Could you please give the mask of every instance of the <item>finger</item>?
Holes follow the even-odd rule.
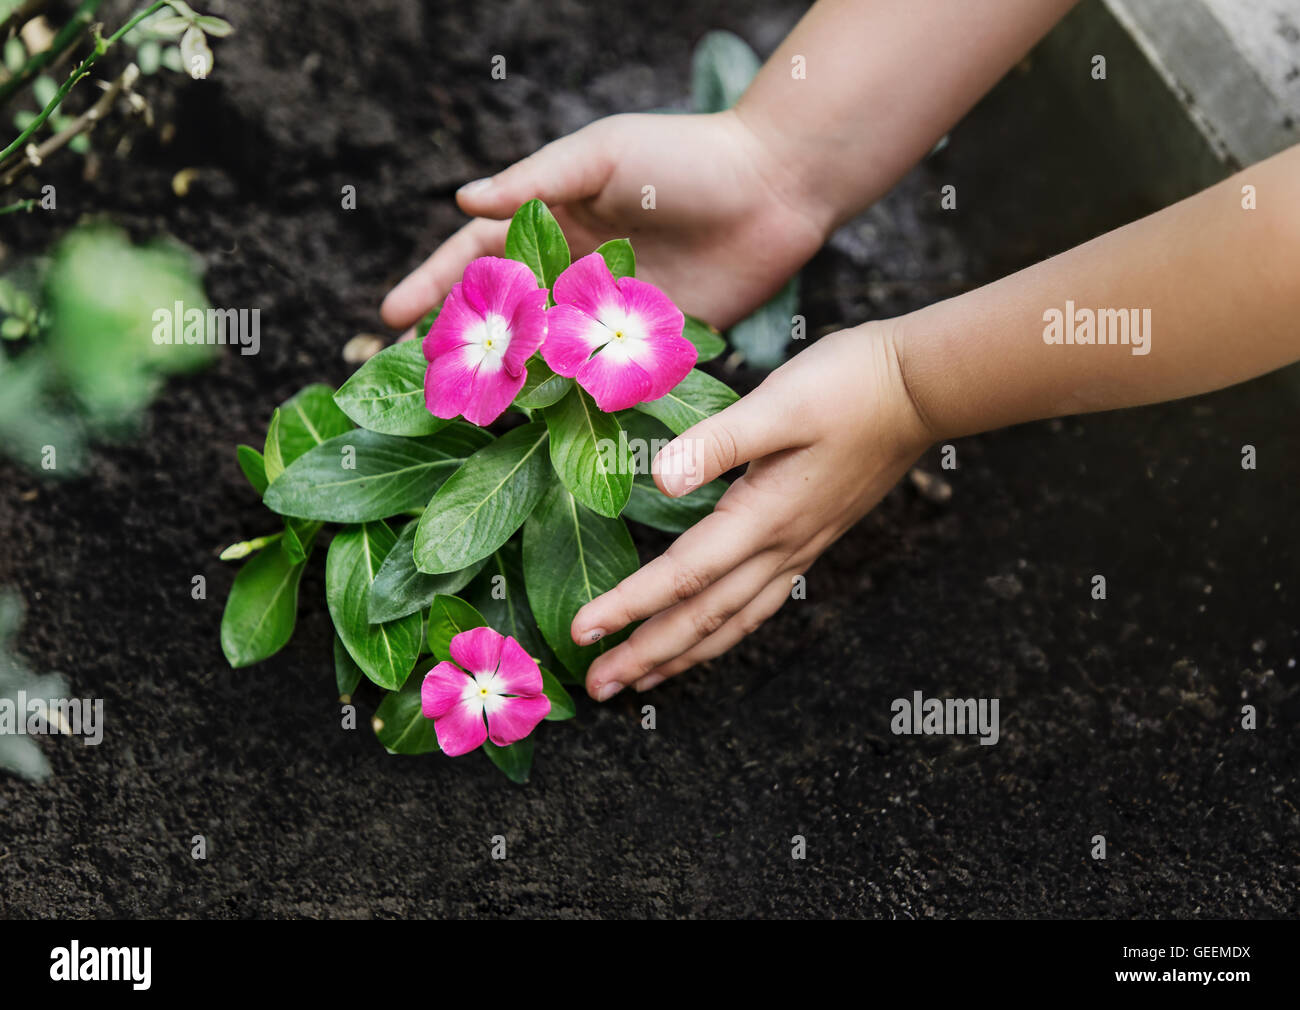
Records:
[[[630,624],[696,596],[745,561],[760,552],[779,547],[781,526],[787,525],[776,501],[755,497],[741,479],[726,492],[713,512],[681,535],[666,552],[620,582],[615,588],[589,602],[576,614],[571,625],[571,636],[578,645],[587,645]]]
[[[485,218],[506,219],[513,215],[520,205],[535,197],[547,204],[562,204],[592,196],[602,189],[614,169],[609,121],[599,121],[590,126],[554,141],[494,176],[467,183],[457,193],[458,203],[467,214]]]
[[[663,664],[685,653],[721,628],[759,594],[786,563],[784,555],[768,552],[749,559],[704,592],[653,617],[638,628],[629,639],[595,660],[588,671],[587,684],[590,695],[598,700],[612,696],[620,687],[635,682]]]
[[[503,252],[508,223],[477,219],[460,228],[425,261],[388,293],[381,306],[381,315],[387,325],[395,329],[411,326],[444,299],[454,283],[461,279],[465,267],[471,260],[484,255],[498,255]]]
[[[763,623],[779,610],[789,597],[793,577],[800,573],[798,569],[789,569],[775,579],[744,608],[713,634],[686,652],[654,668],[634,683],[635,691],[644,692],[696,665],[718,656],[732,648],[744,638],[756,632]]]
[[[784,449],[807,444],[808,439],[802,433],[806,428],[794,414],[797,400],[781,393],[776,384],[770,381],[721,411],[689,428],[660,451],[652,462],[652,470],[657,486],[669,497],[681,497],[739,465]]]

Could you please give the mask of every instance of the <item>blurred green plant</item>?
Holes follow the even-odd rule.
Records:
[[[0,701],[7,701],[17,710],[18,691],[24,691],[27,701],[56,698],[66,694],[66,681],[58,674],[39,675],[30,670],[13,649],[12,642],[21,626],[24,608],[21,598],[11,590],[0,590]],[[35,740],[31,736],[5,733],[0,735],[0,769],[34,780],[44,779],[49,773],[49,764]]]
[[[759,70],[761,62],[752,49],[738,36],[728,31],[716,30],[706,33],[697,45],[693,55],[692,106],[696,113],[716,113],[730,108],[737,102]],[[752,314],[734,325],[728,335],[729,342],[751,366],[762,369],[773,369],[785,361],[792,336],[792,318],[799,310],[800,278],[796,273],[776,295]]]
[[[45,261],[0,278],[0,332],[10,337],[10,354],[0,352],[0,449],[29,468],[59,475],[75,474],[84,464],[87,436],[111,438],[129,433],[167,375],[193,371],[209,363],[218,348],[205,343],[154,343],[155,314],[209,309],[195,256],[177,244],[164,241],[135,246],[121,229],[102,223],[89,223],[69,231]],[[55,449],[55,465],[50,465],[47,446]]]

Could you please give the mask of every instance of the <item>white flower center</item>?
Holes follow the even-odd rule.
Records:
[[[629,360],[639,355],[645,347],[646,331],[644,324],[640,317],[630,313],[621,306],[611,305],[600,308],[597,317],[605,332],[598,348],[601,352],[615,357],[622,361]]]
[[[466,340],[471,349],[468,358],[468,363],[472,366],[484,366],[492,370],[499,369],[512,338],[508,320],[496,313],[488,313],[480,322],[468,328],[465,332]]]
[[[497,681],[496,671],[473,673],[466,681],[462,696],[464,703],[479,712],[494,710],[504,696]]]

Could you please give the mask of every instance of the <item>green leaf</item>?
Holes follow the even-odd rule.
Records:
[[[703,321],[686,314],[684,325],[683,336],[692,342],[698,351],[697,364],[713,360],[725,352],[727,345],[718,330]]]
[[[600,246],[596,250],[604,259],[608,268],[615,279],[625,277],[634,276],[636,263],[633,249],[629,240],[624,238],[607,241]]]
[[[535,422],[514,429],[474,454],[440,487],[422,514],[415,537],[414,555],[417,566],[424,573],[439,574],[457,571],[492,553],[518,529],[536,505],[550,482],[545,445],[549,438],[544,424]]]
[[[375,712],[375,731],[378,739],[391,754],[417,755],[438,751],[438,746],[434,721],[425,717],[422,711],[421,689],[423,678],[412,676],[401,690],[387,694]]]
[[[561,666],[538,629],[526,594],[519,541],[513,538],[490,556],[485,567],[466,592],[466,599],[477,609],[489,626],[517,640],[525,650],[543,666],[556,668],[567,676],[567,670]]]
[[[529,779],[534,750],[534,742],[532,736],[506,747],[498,747],[489,740],[483,744],[483,750],[496,767],[500,770],[513,782],[520,784],[526,783]]]
[[[650,476],[639,476],[635,478],[629,502],[623,513],[623,517],[665,532],[682,533],[711,513],[729,485],[717,479],[680,498],[669,498],[660,491]]]
[[[195,20],[196,26],[202,29],[206,35],[216,38],[226,37],[233,32],[233,25],[221,18],[208,15],[198,15]]]
[[[547,365],[540,355],[534,355],[528,362],[525,383],[520,392],[514,400],[514,404],[529,410],[548,407],[562,398],[574,384],[571,378],[558,375]]]
[[[317,446],[292,463],[268,488],[263,500],[267,507],[283,515],[340,523],[368,522],[423,507],[448,477],[490,437],[480,429],[458,422],[429,437],[405,438],[354,428]]]
[[[620,514],[630,495],[633,475],[633,462],[618,421],[612,414],[602,412],[588,394],[577,385],[561,401],[545,410],[544,417],[550,437],[550,456],[553,467],[563,483],[581,503],[601,515],[613,518]]]
[[[252,446],[241,444],[236,448],[237,460],[242,471],[246,478],[259,495],[264,494],[268,485],[264,455]]]
[[[451,640],[462,632],[479,627],[486,627],[487,623],[474,607],[458,597],[447,595],[438,595],[431,605],[428,626],[428,650],[440,661],[451,661],[450,646]]]
[[[734,325],[729,334],[731,343],[744,357],[748,363],[757,368],[770,369],[780,365],[786,359],[786,352],[792,338],[792,318],[798,310],[799,292],[799,278],[797,274],[771,299],[749,316]]]
[[[522,205],[515,213],[509,226],[505,246],[505,256],[529,265],[541,286],[549,289],[553,287],[555,279],[570,263],[570,252],[562,231],[543,201],[533,199]]]
[[[336,633],[333,640],[334,644],[333,652],[336,676],[336,684],[340,697],[350,696],[356,691],[364,674],[348,652],[346,647]]]
[[[537,624],[548,644],[572,674],[581,678],[592,660],[625,635],[608,636],[591,646],[578,647],[570,636],[570,625],[579,608],[610,589],[636,570],[639,561],[628,530],[621,520],[601,517],[580,505],[564,487],[555,485],[523,526],[523,566],[529,599]]]
[[[751,48],[738,36],[723,29],[707,32],[697,45],[693,55],[692,102],[696,113],[716,113],[730,108],[737,102],[758,71],[761,63]]]
[[[417,524],[412,522],[406,525],[379,570],[372,585],[368,608],[369,620],[376,623],[396,619],[421,610],[430,605],[438,594],[453,595],[470,583],[485,563],[485,558],[459,571],[440,575],[431,575],[420,572],[416,567],[413,556],[413,547]]]
[[[420,614],[413,614],[396,621],[373,625],[368,622],[368,601],[371,585],[383,560],[397,539],[383,521],[342,529],[330,544],[326,566],[326,595],[328,607],[337,632],[352,658],[371,681],[388,690],[398,690],[410,674],[418,657],[422,624]]]
[[[369,359],[334,394],[335,403],[357,424],[369,430],[395,436],[419,436],[432,434],[450,423],[431,414],[425,405],[424,380],[428,366],[419,341],[411,340],[388,347]]]
[[[551,709],[546,717],[546,721],[561,721],[573,718],[576,714],[576,706],[571,696],[560,681],[546,669],[542,668],[541,673],[543,681],[543,693],[551,702]]]
[[[313,384],[306,387],[284,402],[273,414],[264,451],[268,483],[273,483],[287,467],[312,448],[353,428],[352,422],[334,402],[332,388],[322,384]]]
[[[323,523],[299,519],[287,518],[282,542],[285,550],[291,560],[298,561],[305,560],[311,542],[322,527]]]
[[[695,424],[718,412],[738,399],[738,395],[723,383],[703,372],[693,369],[674,389],[660,399],[639,404],[634,408],[661,421],[678,436]]]
[[[258,553],[242,567],[233,585],[224,610],[221,627],[221,645],[224,653],[232,668],[240,668],[262,661],[279,651],[291,639],[296,621],[299,586],[305,564],[291,561],[278,542]]]

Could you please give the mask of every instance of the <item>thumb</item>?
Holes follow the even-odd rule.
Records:
[[[536,198],[549,205],[562,204],[592,196],[600,191],[613,171],[614,161],[610,153],[610,127],[607,121],[599,121],[570,135],[554,141],[494,176],[467,183],[456,194],[461,209],[471,216],[501,219],[509,218],[524,202]]]
[[[714,415],[692,426],[662,449],[652,462],[652,472],[661,491],[669,497],[681,497],[717,478],[732,468],[802,443],[794,432],[799,431],[785,398],[772,389],[761,387]]]

